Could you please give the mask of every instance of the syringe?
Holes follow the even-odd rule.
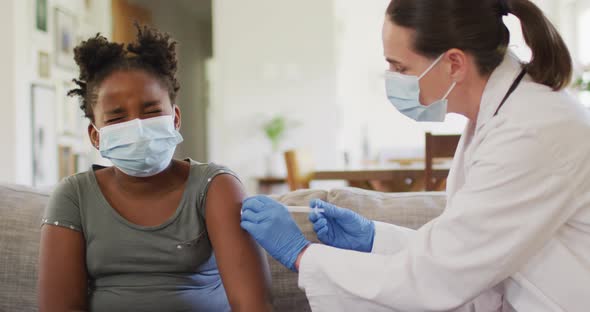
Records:
[[[318,215],[325,212],[325,210],[321,208],[313,207],[313,208],[306,206],[287,206],[287,210],[291,213],[307,213],[312,212]],[[240,210],[240,215],[242,215],[244,211]]]
[[[292,213],[307,213],[312,212],[316,214],[323,213],[325,212],[325,210],[320,208],[314,207],[313,208],[306,206],[287,206],[288,211]]]

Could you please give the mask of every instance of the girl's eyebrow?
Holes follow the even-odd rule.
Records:
[[[110,115],[119,114],[124,112],[124,108],[123,110],[120,106],[117,107],[109,111],[105,112],[105,115]]]
[[[148,101],[144,102],[143,107],[145,108],[143,109],[148,108],[152,106],[157,106],[160,102],[159,100],[156,100],[152,101]]]

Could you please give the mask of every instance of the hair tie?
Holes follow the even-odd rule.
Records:
[[[506,16],[511,13],[511,12],[510,8],[508,4],[508,0],[499,0],[498,3],[499,3],[499,7],[500,13],[502,16]]]

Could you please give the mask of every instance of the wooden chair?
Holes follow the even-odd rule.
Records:
[[[287,170],[287,182],[290,190],[293,191],[300,189],[307,189],[310,187],[310,183],[313,177],[315,167],[312,155],[308,151],[302,150],[290,150],[285,152],[285,159]]]
[[[454,155],[458,145],[460,137],[460,135],[433,135],[430,133],[426,133],[425,138],[425,185],[426,191],[443,191],[446,187],[446,177],[438,177],[434,175],[433,164],[435,159],[440,158],[452,158]]]

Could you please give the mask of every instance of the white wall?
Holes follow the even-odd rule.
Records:
[[[0,108],[2,112],[0,115],[0,145],[4,151],[0,155],[0,182],[12,182],[15,180],[16,172],[14,165],[16,156],[16,126],[15,85],[14,81],[16,48],[11,45],[5,45],[4,49],[0,49],[0,67],[2,71],[0,74],[0,93],[4,99],[0,103]],[[2,1],[0,4],[0,37],[6,42],[14,42],[16,34],[14,30],[16,22],[15,17],[15,8],[14,1]]]
[[[53,34],[54,22],[54,7],[59,6],[73,13],[79,19],[80,31],[87,31],[91,33],[101,32],[109,36],[111,32],[110,1],[92,1],[89,10],[85,9],[85,1],[79,0],[48,0],[48,33],[36,31],[35,20],[35,0],[3,0],[0,5],[0,31],[3,35],[7,49],[2,49],[0,62],[8,62],[0,67],[4,70],[0,74],[0,83],[5,99],[2,104],[2,109],[7,113],[0,116],[0,145],[10,152],[0,155],[0,182],[6,182],[30,185],[32,181],[32,159],[31,106],[30,88],[33,83],[43,84],[61,90],[64,81],[69,81],[77,76],[77,70],[65,70],[55,65],[53,60],[55,50]],[[39,51],[49,52],[51,61],[51,79],[39,79],[37,72],[37,55]],[[56,96],[62,94],[57,91]]]
[[[585,42],[587,42],[587,31],[589,23],[588,17],[588,12],[590,12],[590,0],[553,0],[554,4],[546,9],[552,21],[557,25],[561,34],[569,47],[574,59],[575,65],[579,67],[590,64],[590,50]],[[579,73],[581,73],[581,68],[578,68]]]
[[[341,110],[336,99],[336,68],[335,59],[334,16],[332,1],[302,0],[298,1],[280,0],[254,0],[246,1],[214,0],[213,5],[214,60],[210,67],[212,80],[211,105],[209,113],[210,137],[209,148],[212,161],[227,165],[240,174],[251,192],[255,190],[251,178],[265,174],[265,157],[270,151],[270,146],[266,141],[261,130],[261,123],[273,112],[283,113],[292,120],[300,122],[300,126],[291,131],[286,147],[306,147],[313,151],[317,165],[327,167],[339,159],[338,142],[341,124]]]
[[[177,51],[179,60],[178,77],[181,87],[176,101],[182,112],[182,123],[181,132],[185,140],[177,148],[176,157],[184,158],[188,157],[203,162],[207,161],[207,122],[206,118],[207,94],[207,87],[205,71],[205,65],[211,49],[211,30],[210,21],[198,19],[193,10],[184,10],[176,5],[172,5],[168,2],[156,0],[136,0],[135,3],[151,11],[154,26],[162,31],[168,32],[178,42]]]

